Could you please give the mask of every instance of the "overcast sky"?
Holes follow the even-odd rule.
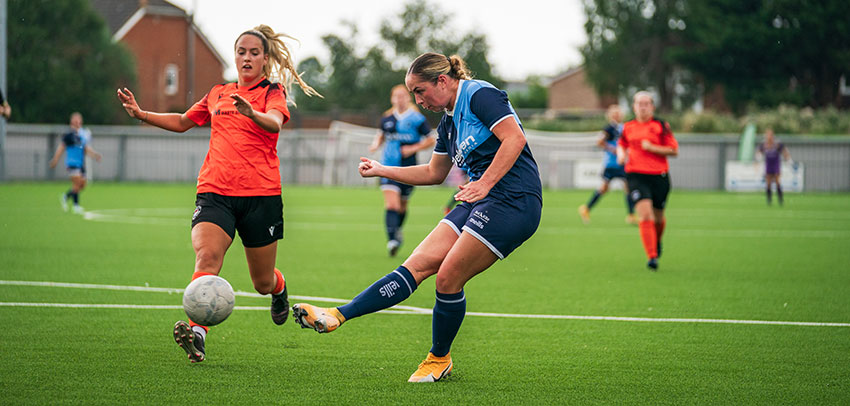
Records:
[[[430,4],[437,4],[444,13],[450,11],[453,15],[452,26],[461,32],[477,31],[486,35],[490,48],[489,58],[499,76],[510,80],[522,80],[530,74],[555,75],[582,62],[578,49],[586,40],[583,25],[585,20],[580,0],[525,0],[506,2],[487,0],[429,0]],[[368,0],[309,0],[305,1],[261,0],[243,0],[236,2],[229,0],[168,0],[188,11],[195,7],[195,22],[231,66],[233,44],[238,34],[256,25],[263,23],[299,39],[302,45],[293,49],[297,61],[313,55],[326,62],[329,53],[320,38],[328,32],[347,36],[348,30],[338,24],[344,19],[355,21],[365,48],[377,43],[380,23],[383,19],[398,16],[403,8],[404,1]],[[224,75],[230,79],[236,78],[235,70],[232,66]]]

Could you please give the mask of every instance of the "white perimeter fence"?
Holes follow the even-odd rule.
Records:
[[[143,126],[91,126],[93,147],[104,155],[102,162],[87,164],[88,173],[96,180],[156,182],[194,182],[208,149],[209,128],[196,128],[180,134]],[[376,128],[358,126],[337,121],[327,130],[298,129],[281,131],[278,145],[283,184],[374,185],[376,180],[359,178],[356,168],[361,156],[377,158],[378,154],[370,154],[367,149],[377,132]],[[527,139],[539,166],[544,186],[550,188],[591,188],[601,168],[602,153],[596,145],[598,133],[554,133],[528,130]],[[672,181],[676,188],[703,190],[722,190],[726,184],[727,162],[737,160],[739,135],[676,134],[680,144],[680,156],[670,160]],[[806,167],[802,179],[805,191],[850,192],[850,137],[833,136],[819,137],[800,137],[780,136],[795,160]],[[67,127],[58,125],[8,124],[5,148],[6,180],[41,180],[64,179],[65,171],[61,165],[52,171],[47,165]],[[419,162],[428,162],[430,152],[419,152]]]

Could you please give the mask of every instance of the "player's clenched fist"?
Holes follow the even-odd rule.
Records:
[[[365,157],[361,157],[361,162],[359,163],[358,170],[362,177],[370,177],[379,176],[378,172],[383,168],[383,165],[376,161]]]

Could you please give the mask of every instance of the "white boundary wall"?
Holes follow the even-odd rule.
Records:
[[[198,128],[179,134],[145,126],[91,126],[93,147],[104,155],[103,160],[90,168],[95,180],[161,182],[194,182],[208,149],[209,128]],[[377,132],[376,128],[358,126],[335,121],[328,130],[310,130],[298,129],[282,131],[278,144],[283,184],[376,185],[375,179],[361,179],[356,170],[360,155],[378,159],[378,153],[369,154],[368,147]],[[539,166],[544,186],[550,188],[594,188],[593,161],[601,171],[602,153],[595,144],[599,133],[554,133],[529,130],[526,137]],[[725,135],[676,134],[680,144],[680,156],[670,160],[672,181],[675,188],[702,190],[718,190],[726,188],[728,163],[737,159],[738,135]],[[806,168],[799,176],[805,191],[850,191],[850,137],[842,136],[808,137],[780,136],[780,140],[789,148],[794,160]],[[50,170],[47,165],[67,127],[62,125],[9,124],[5,152],[6,180],[56,180],[65,178],[64,167]],[[419,152],[418,161],[424,163],[431,157],[429,152]]]

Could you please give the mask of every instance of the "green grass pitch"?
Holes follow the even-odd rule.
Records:
[[[410,384],[405,381],[430,349],[431,316],[424,314],[380,313],[353,320],[333,333],[320,335],[297,327],[291,320],[281,327],[270,322],[267,297],[237,296],[235,313],[207,337],[207,361],[191,365],[171,337],[173,322],[184,317],[178,292],[27,285],[12,281],[50,282],[180,289],[190,281],[194,258],[189,237],[194,185],[123,184],[93,183],[81,196],[90,219],[60,211],[58,197],[68,186],[64,183],[0,183],[0,404],[490,404],[849,404],[850,396],[850,199],[847,194],[788,194],[785,207],[766,207],[762,194],[672,191],[659,273],[648,272],[636,227],[625,224],[622,191],[611,191],[592,212],[592,225],[582,225],[575,209],[589,197],[590,191],[545,191],[542,225],[531,240],[465,286],[469,312],[453,347],[454,373],[438,384]],[[277,264],[287,277],[290,295],[348,299],[397,266],[441,218],[441,207],[451,193],[448,188],[418,188],[412,199],[399,258],[386,257],[382,202],[378,187],[357,189],[284,186],[285,237],[279,245]],[[227,254],[222,274],[238,291],[253,292],[239,238]],[[403,305],[431,309],[434,299],[434,278],[425,281]],[[55,307],[46,304],[168,306],[163,308]],[[831,323],[826,325],[742,324],[735,320]],[[529,318],[521,315],[606,316],[614,319]]]

